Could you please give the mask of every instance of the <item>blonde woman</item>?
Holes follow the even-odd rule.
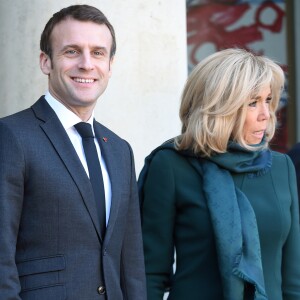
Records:
[[[299,218],[295,171],[288,156],[269,150],[269,143],[274,134],[276,125],[276,113],[284,81],[283,71],[274,61],[262,56],[256,56],[242,49],[227,49],[211,55],[198,64],[188,78],[182,97],[180,112],[182,127],[182,134],[157,148],[147,157],[139,179],[148,299],[153,300],[163,299],[164,291],[169,291],[169,299],[208,300],[241,300],[248,299],[291,300],[300,299],[300,251]],[[174,253],[176,251],[176,262],[173,269]]]

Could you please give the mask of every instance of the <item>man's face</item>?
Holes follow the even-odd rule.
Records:
[[[112,37],[110,32],[106,25],[101,25],[88,21],[85,22],[72,19],[67,19],[57,24],[54,28],[51,34],[52,60],[43,51],[40,56],[40,65],[44,74],[49,75],[49,91],[54,97],[75,113],[82,108],[94,108],[98,98],[106,89],[111,73],[111,65],[110,52],[112,41]]]

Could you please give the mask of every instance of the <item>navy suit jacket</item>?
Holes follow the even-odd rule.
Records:
[[[112,192],[111,210],[104,240],[101,237],[92,187],[78,156],[67,134],[55,113],[42,96],[32,107],[16,114],[0,119],[0,299],[57,300],[61,299],[82,300],[104,299],[113,300],[127,299],[131,300],[146,299],[145,292],[144,263],[137,191],[132,151],[128,143],[97,122],[94,122],[94,129],[110,176]],[[99,286],[105,287],[106,292],[100,295],[98,291]]]

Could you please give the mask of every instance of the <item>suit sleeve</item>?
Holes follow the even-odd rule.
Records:
[[[300,299],[300,264],[299,266],[300,258],[300,241],[299,218],[299,213],[297,189],[296,180],[295,170],[293,165],[290,159],[286,156],[287,160],[290,192],[292,200],[290,212],[291,216],[291,225],[289,234],[283,250],[283,263],[282,267],[283,287],[283,298],[286,300],[293,300]]]
[[[175,201],[175,181],[172,166],[168,158],[168,151],[159,151],[153,158],[151,162],[142,188],[143,192],[142,221],[142,225],[144,248],[147,288],[147,298],[153,300],[162,300],[165,292],[168,288],[170,284],[170,278],[172,275],[172,270],[174,259],[174,227],[176,210]]]
[[[127,220],[127,224],[124,225],[126,228],[124,240],[122,248],[122,255],[121,259],[122,267],[121,276],[125,297],[128,300],[146,300],[146,287],[145,274],[144,261],[140,214],[139,200],[138,196],[134,162],[133,154],[129,145],[128,144],[131,160],[131,166],[130,195]]]
[[[21,148],[13,134],[9,128],[0,122],[0,300],[12,299],[16,300],[20,299],[19,294],[21,289],[15,259],[17,241],[20,221],[23,201],[24,181],[24,161]]]

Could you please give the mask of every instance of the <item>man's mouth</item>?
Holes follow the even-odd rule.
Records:
[[[96,80],[95,79],[91,79],[81,78],[75,77],[72,79],[76,82],[83,83],[92,83]]]

